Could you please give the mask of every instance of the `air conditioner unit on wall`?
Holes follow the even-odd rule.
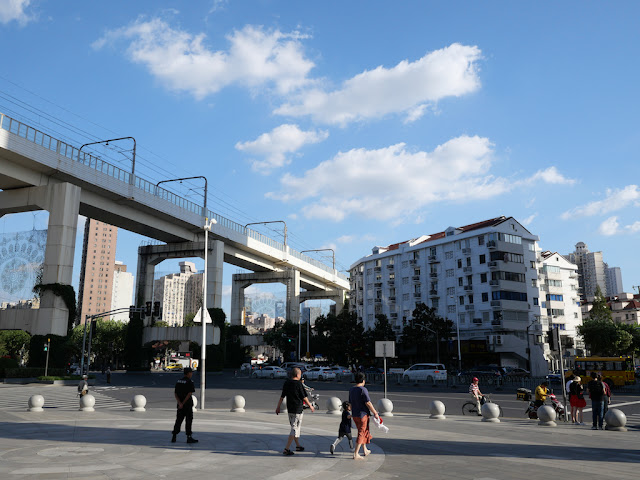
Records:
[[[502,345],[503,343],[503,339],[501,335],[496,335],[495,338],[495,344],[498,345]]]

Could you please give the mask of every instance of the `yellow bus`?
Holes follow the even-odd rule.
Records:
[[[635,384],[635,376],[634,361],[632,356],[604,357],[590,356],[592,357],[576,357],[574,371],[567,373],[580,376],[585,386],[591,379],[591,374],[594,372],[601,374],[604,382],[610,386],[621,386]]]

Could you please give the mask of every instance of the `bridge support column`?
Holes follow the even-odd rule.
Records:
[[[72,281],[74,255],[81,191],[80,187],[67,183],[59,183],[40,187],[31,187],[14,191],[9,191],[12,202],[5,205],[16,212],[43,209],[49,212],[48,228],[42,279],[42,284],[56,284],[71,285]],[[47,335],[45,334],[66,335],[69,326],[68,309],[61,297],[55,295],[47,289],[41,294],[40,309],[17,311],[8,316],[5,311],[0,319],[0,329],[23,329],[32,334]]]
[[[245,288],[250,285],[245,282],[234,278],[232,282],[231,307],[231,312],[230,325],[242,325],[243,318],[242,317],[243,311],[245,307],[245,300],[244,296]]]
[[[300,320],[300,272],[297,270],[290,270],[290,275],[286,282],[286,287],[287,303],[286,307],[287,315],[287,319],[293,323],[298,324]]]
[[[146,302],[153,301],[153,290],[155,267],[156,263],[147,255],[143,254],[139,252],[138,256],[135,300],[136,306],[140,307],[144,306]]]
[[[207,308],[222,308],[223,271],[224,257],[224,242],[217,240],[209,242],[209,252],[207,260]],[[244,296],[241,298],[244,300]]]

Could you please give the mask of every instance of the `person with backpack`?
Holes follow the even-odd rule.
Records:
[[[581,382],[581,377],[575,375],[571,384],[571,393],[570,397],[571,413],[573,423],[577,425],[584,425],[583,418],[583,409],[586,405],[586,401],[584,398],[584,387]]]
[[[587,386],[592,403],[592,430],[603,429],[604,406],[605,396],[605,392],[601,376],[595,372],[592,372],[592,379]]]

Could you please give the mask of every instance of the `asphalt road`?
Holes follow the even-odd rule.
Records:
[[[231,397],[239,394],[245,398],[247,410],[274,411],[277,403],[283,380],[254,379],[243,376],[235,377],[233,372],[225,372],[221,374],[207,374],[206,408],[228,408]],[[103,375],[96,373],[96,387],[102,394],[127,402],[136,394],[143,394],[147,399],[148,408],[173,408],[175,403],[173,396],[173,387],[182,374],[178,372],[154,372],[141,374],[115,372],[112,376],[112,383],[108,385]],[[461,413],[461,406],[470,399],[465,386],[457,389],[422,385],[417,386],[402,384],[388,383],[387,397],[394,403],[394,412],[407,413],[427,413],[431,400],[440,400],[444,402],[448,413],[456,415]],[[489,387],[480,387],[484,394],[490,394],[492,400],[500,405],[505,417],[523,418],[527,403],[516,399],[515,387],[498,391]],[[623,404],[619,408],[627,415],[629,426],[637,425],[640,429],[640,393],[614,393],[612,406]],[[320,394],[319,405],[324,410],[328,397],[334,396],[346,400],[351,383],[345,382],[306,382]],[[384,396],[383,386],[367,384],[374,404]],[[196,393],[199,399],[199,377],[197,373],[193,377],[197,389]],[[585,421],[589,422],[591,417],[590,413],[585,413]],[[556,393],[562,390],[556,386]]]

